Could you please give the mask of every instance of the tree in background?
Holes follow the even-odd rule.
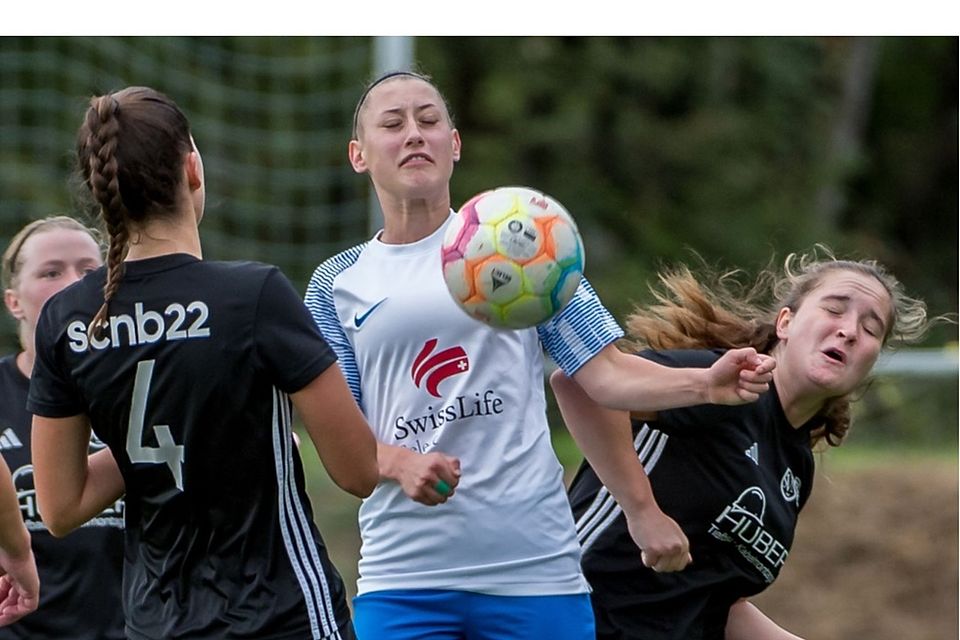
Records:
[[[455,203],[494,186],[525,183],[554,195],[574,213],[587,243],[587,273],[617,315],[623,316],[659,263],[688,259],[692,249],[709,262],[755,269],[771,257],[825,242],[840,253],[876,257],[901,276],[910,291],[926,299],[935,313],[957,309],[958,37],[419,37],[414,40],[416,59],[445,89],[466,139],[463,166],[453,184]],[[9,237],[27,221],[57,212],[80,214],[69,183],[74,114],[89,95],[132,84],[154,85],[173,95],[190,115],[209,165],[205,253],[213,259],[251,258],[279,264],[301,289],[319,260],[366,237],[368,184],[352,172],[344,158],[353,105],[372,68],[370,38],[234,37],[190,38],[0,37],[4,87],[0,104],[0,234]],[[0,342],[13,349],[17,338],[9,322],[0,333]],[[930,345],[957,339],[950,326],[931,336]]]
[[[957,307],[957,38],[688,38],[498,37],[494,38],[418,38],[417,58],[448,93],[460,128],[469,133],[462,163],[469,166],[454,183],[456,202],[478,191],[503,184],[529,184],[551,193],[572,210],[587,237],[589,275],[614,307],[635,298],[658,262],[684,258],[690,248],[711,262],[756,268],[770,257],[824,242],[840,252],[874,256],[885,262],[938,311]]]

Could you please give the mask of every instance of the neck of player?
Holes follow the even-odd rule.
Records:
[[[386,244],[410,244],[433,234],[446,220],[450,211],[450,203],[449,190],[435,197],[397,198],[382,194],[378,194],[384,218],[384,228],[379,240]]]
[[[191,214],[185,214],[169,218],[157,218],[144,225],[129,230],[129,246],[126,260],[131,261],[144,259],[177,253],[186,253],[202,259],[202,253],[198,227]]]

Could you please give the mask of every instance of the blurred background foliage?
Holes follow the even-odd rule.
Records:
[[[958,37],[420,37],[413,40],[414,65],[434,78],[449,100],[463,139],[463,157],[451,183],[454,207],[481,190],[508,184],[530,185],[555,196],[577,217],[587,248],[587,275],[618,319],[648,299],[646,285],[659,267],[701,256],[708,264],[754,272],[775,258],[824,242],[842,256],[877,258],[897,274],[911,294],[926,300],[933,314],[957,312],[958,297]],[[94,213],[72,178],[74,138],[89,96],[131,85],[150,85],[172,96],[188,115],[205,163],[208,208],[201,228],[205,258],[254,259],[279,264],[301,291],[320,260],[372,235],[369,182],[351,171],[345,156],[355,102],[378,65],[374,37],[1,37],[0,42],[0,236],[6,241],[29,220],[64,211],[91,222]],[[935,372],[922,367],[878,375],[856,410],[849,446],[822,456],[822,470],[855,463],[892,471],[892,485],[870,479],[863,494],[835,509],[865,540],[840,539],[833,520],[800,546],[835,568],[814,566],[800,588],[783,585],[781,601],[767,612],[825,625],[824,638],[848,628],[847,637],[900,638],[946,637],[956,629],[956,517],[936,531],[932,516],[956,507],[957,405],[957,325],[941,325],[923,346],[948,364]],[[314,510],[335,561],[353,594],[359,545],[355,500],[333,487],[310,445],[301,448]],[[569,474],[580,462],[579,454],[551,403],[554,446]],[[884,576],[871,570],[926,553],[933,564]],[[912,527],[917,535],[900,552],[872,549],[867,542],[891,540]],[[848,478],[831,486],[830,476],[819,480],[821,500],[859,486]],[[17,348],[14,322],[0,322],[0,348],[9,353]],[[850,513],[872,505],[895,523]],[[871,585],[890,584],[890,598],[869,594]],[[849,632],[857,613],[875,623]],[[948,488],[932,482],[945,464]],[[934,488],[928,513],[919,493]],[[918,506],[916,516],[901,516],[905,506]],[[902,482],[912,469],[919,477],[913,485]],[[924,609],[916,601],[947,604]],[[862,574],[859,583],[838,582]]]
[[[508,183],[543,189],[566,205],[580,224],[587,249],[587,275],[618,318],[648,299],[646,287],[657,268],[700,256],[709,264],[754,272],[771,260],[824,243],[843,256],[877,258],[936,314],[958,310],[958,37],[532,37],[420,37],[413,40],[413,66],[433,76],[446,95],[463,139],[463,156],[451,183],[454,207],[479,191]],[[206,164],[208,205],[201,232],[207,259],[256,259],[279,264],[301,290],[320,260],[369,236],[369,184],[347,166],[346,148],[354,106],[366,81],[375,75],[373,37],[0,37],[0,237],[9,238],[28,220],[63,211],[92,221],[94,211],[80,198],[73,172],[74,136],[89,96],[133,84],[147,84],[171,95],[187,113]],[[957,383],[954,375],[938,378],[938,394],[923,377],[907,385],[884,381],[866,404],[872,433],[886,439],[912,434],[935,447],[957,442]],[[956,348],[956,325],[941,325],[924,346]],[[5,352],[17,348],[13,322],[7,319],[0,334]]]
[[[644,291],[644,284],[658,264],[690,259],[689,249],[710,261],[754,270],[771,257],[825,243],[841,254],[875,257],[898,274],[911,290],[940,312],[957,308],[957,94],[957,38],[693,38],[430,38],[417,41],[417,57],[447,93],[463,136],[463,159],[454,179],[455,202],[492,185],[515,183],[538,186],[569,206],[583,229],[588,251],[588,276],[601,287],[608,305],[622,311]]]

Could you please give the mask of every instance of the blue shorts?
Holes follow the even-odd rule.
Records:
[[[595,640],[594,616],[588,594],[537,596],[502,596],[452,590],[389,590],[366,593],[353,600],[355,631],[359,640]]]

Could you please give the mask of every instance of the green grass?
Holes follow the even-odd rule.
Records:
[[[841,469],[858,469],[881,466],[898,465],[918,465],[957,466],[959,457],[956,443],[939,447],[925,446],[912,446],[908,444],[879,444],[875,443],[865,444],[846,443],[838,448],[832,447],[827,451],[815,454],[819,466],[827,465]]]

